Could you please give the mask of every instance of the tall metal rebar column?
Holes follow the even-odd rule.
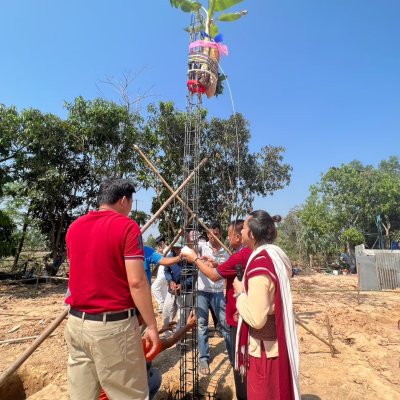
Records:
[[[184,161],[183,165],[185,178],[194,170],[196,170],[194,177],[191,181],[185,188],[183,192],[182,198],[184,202],[196,215],[198,214],[199,194],[199,172],[195,169],[199,164],[200,141],[202,108],[201,95],[189,93],[187,99],[187,117],[185,130],[184,151]],[[178,347],[180,352],[180,387],[176,397],[179,399],[195,399],[200,397],[199,390],[198,361],[198,348],[197,329],[193,329],[192,331],[187,333]],[[196,268],[189,264],[185,263],[181,270],[181,306],[179,312],[179,317],[182,322],[186,321],[191,310],[195,310],[197,305],[196,286],[197,276],[197,272]],[[195,217],[194,220],[186,207],[182,207],[182,227],[185,227],[185,239],[190,241],[194,248],[197,248],[198,233],[198,223]]]
[[[202,129],[202,94],[188,91],[187,98],[185,132],[184,145],[183,178],[185,179],[192,171],[196,171],[193,178],[184,189],[182,196],[185,204],[198,216],[199,206],[199,174],[198,167],[200,160],[200,140]],[[193,329],[192,331],[187,333],[179,345],[180,353],[180,387],[175,398],[182,399],[196,399],[202,397],[199,388],[198,359],[198,342],[197,329]],[[195,310],[197,305],[196,287],[197,277],[197,269],[191,265],[186,263],[182,268],[181,273],[181,286],[182,306],[179,311],[180,321],[186,321],[191,310]],[[197,250],[198,242],[198,223],[196,218],[193,218],[187,207],[182,206],[182,227],[185,231],[185,237],[186,241],[190,240],[192,246]],[[198,30],[193,29],[190,38],[191,42],[195,41]],[[192,26],[196,23],[192,19]]]

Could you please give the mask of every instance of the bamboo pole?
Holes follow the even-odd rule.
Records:
[[[0,316],[8,316],[23,317],[24,320],[41,320],[45,318],[46,317],[40,316],[31,316],[27,314],[23,314],[7,313],[0,313]]]
[[[35,278],[28,278],[17,280],[5,281],[1,283],[5,284],[16,284],[24,282],[35,281],[37,280],[36,276]]]
[[[37,281],[40,279],[45,279],[64,280],[68,280],[68,278],[53,276],[37,276],[39,277],[21,279],[19,280],[14,280],[2,282],[5,284],[15,284],[25,282],[33,281]]]
[[[4,340],[0,341],[0,345],[4,344],[17,343],[26,341],[38,338],[39,337],[37,334],[36,336],[32,336],[17,338]],[[49,337],[52,336],[56,335],[53,333],[54,334],[50,334]]]
[[[331,345],[326,340],[322,338],[317,334],[305,325],[299,318],[295,313],[295,321],[301,326],[308,332],[325,344],[329,347],[331,348]],[[333,351],[337,354],[339,354],[339,352],[334,345],[332,345]]]
[[[198,216],[184,201],[180,196],[176,196],[177,200],[186,208],[186,210],[194,216],[198,222],[206,232],[212,236],[224,249],[226,251],[231,255],[232,253],[230,249],[218,238],[214,235],[204,223],[200,220]],[[170,192],[174,193],[173,189],[162,176],[156,168],[152,163],[141,150],[137,145],[133,146],[136,151],[144,160],[150,168],[156,175]]]
[[[329,345],[331,352],[331,356],[334,357],[335,353],[335,351],[333,347],[333,340],[332,336],[331,327],[329,316],[330,315],[326,315],[326,320],[328,335],[329,341]]]
[[[0,375],[0,387],[5,383],[6,379],[14,373],[27,359],[40,345],[60,324],[64,319],[67,315],[69,311],[69,307],[66,307],[52,323],[44,330],[24,353],[20,355],[16,361]]]
[[[153,216],[143,227],[142,229],[142,233],[144,233],[149,227],[158,217],[171,202],[177,197],[179,193],[188,183],[193,177],[196,171],[197,170],[201,168],[205,163],[207,160],[207,158],[204,158],[200,163],[190,174],[178,188],[170,197]]]

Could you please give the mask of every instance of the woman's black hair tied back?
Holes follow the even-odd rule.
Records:
[[[272,218],[272,219],[275,223],[279,223],[282,219],[280,215],[274,215]]]

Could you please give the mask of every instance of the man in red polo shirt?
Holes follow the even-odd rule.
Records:
[[[148,390],[146,366],[137,316],[139,311],[147,327],[147,334],[152,344],[145,355],[150,358],[155,354],[159,346],[159,338],[153,310],[150,287],[145,273],[143,261],[144,257],[141,234],[138,225],[128,217],[132,207],[133,184],[124,179],[108,179],[101,183],[98,198],[99,210],[92,211],[73,222],[68,230],[66,239],[68,255],[70,263],[69,295],[65,300],[71,307],[65,333],[69,354],[67,373],[70,396],[71,400],[97,400],[102,386],[112,400],[148,399]]]
[[[236,299],[234,296],[233,282],[236,277],[236,265],[242,265],[243,271],[252,252],[250,248],[246,246],[242,243],[242,238],[241,231],[245,220],[239,219],[230,223],[228,230],[228,238],[230,245],[234,252],[227,261],[218,265],[211,265],[210,261],[205,258],[199,259],[194,251],[188,255],[185,254],[187,261],[196,265],[203,274],[213,281],[217,281],[222,279],[226,279],[226,320],[230,328],[231,348],[231,354],[235,355],[236,336],[238,321],[238,315],[236,307]],[[236,392],[236,396],[238,400],[247,399],[247,394],[246,377],[241,377],[239,372],[234,369],[234,373]],[[235,360],[230,360],[233,365]]]

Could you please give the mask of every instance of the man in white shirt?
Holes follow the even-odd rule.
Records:
[[[220,329],[225,341],[230,360],[232,356],[229,354],[231,350],[229,329],[226,320],[226,306],[224,292],[224,279],[214,282],[208,278],[199,270],[197,284],[197,299],[198,307],[197,311],[198,325],[199,366],[199,372],[203,375],[207,375],[211,372],[209,368],[210,354],[208,340],[208,331],[209,309],[212,309],[217,317]],[[221,264],[229,258],[229,254],[224,249],[215,239],[212,235],[208,234],[208,242],[198,244],[199,252],[201,258]],[[216,221],[210,224],[209,229],[219,240],[221,236],[221,228],[219,222]]]

